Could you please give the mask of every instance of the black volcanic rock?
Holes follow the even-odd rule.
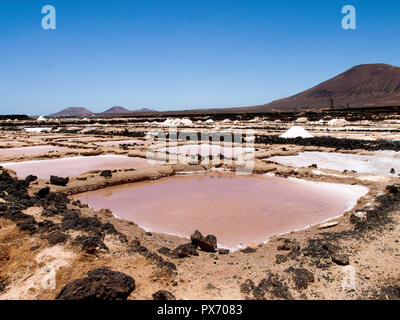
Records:
[[[75,280],[67,284],[59,293],[56,297],[57,300],[126,300],[131,293],[135,288],[135,280],[130,276],[120,272],[113,271],[105,267],[101,267],[88,273],[87,277]]]
[[[30,183],[37,180],[37,176],[32,175],[28,175],[24,180],[26,183],[28,187]]]
[[[152,295],[153,299],[154,300],[158,300],[162,301],[169,300],[176,300],[176,298],[171,292],[164,290],[159,290]]]
[[[112,177],[112,173],[111,170],[103,170],[102,172],[101,170],[100,176],[107,178],[111,178]]]
[[[35,194],[40,198],[43,198],[47,196],[49,194],[50,190],[50,188],[49,187],[45,187],[41,189]]]
[[[183,258],[193,256],[197,256],[199,255],[196,249],[196,246],[190,243],[189,244],[185,244],[181,245],[174,249],[173,254],[178,258]]]
[[[217,247],[217,238],[213,235],[208,235],[205,237],[198,231],[196,230],[191,236],[191,243],[196,246],[200,247],[201,250],[209,252],[214,252]]]
[[[67,185],[69,181],[69,177],[63,178],[65,177],[51,176],[50,177],[50,183],[54,185],[61,186],[65,186]]]

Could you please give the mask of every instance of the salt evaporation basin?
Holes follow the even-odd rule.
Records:
[[[272,236],[307,227],[342,215],[356,204],[358,199],[368,192],[367,188],[360,186],[313,182],[309,182],[297,179],[287,179],[262,175],[237,176],[233,174],[214,173],[206,175],[175,176],[153,181],[147,181],[111,187],[100,190],[75,195],[74,199],[80,200],[96,210],[108,208],[118,217],[132,221],[149,231],[172,234],[188,237],[196,229],[205,234],[213,234],[217,236],[219,245],[230,248],[235,248],[265,241]]]
[[[400,159],[384,153],[373,155],[363,155],[338,153],[320,152],[304,152],[294,156],[277,156],[265,159],[267,160],[274,161],[281,164],[289,166],[304,167],[316,164],[320,168],[342,171],[347,170],[354,170],[360,173],[372,174],[390,176],[394,176],[390,172],[393,167],[396,172],[400,172]]]
[[[135,168],[149,165],[148,160],[141,158],[113,155],[98,155],[100,156],[78,157],[74,157],[49,160],[41,160],[18,162],[0,164],[1,166],[15,171],[18,177],[23,178],[31,174],[44,179],[48,179],[51,175],[67,177],[76,176],[86,172],[94,170],[117,169]]]
[[[8,156],[27,155],[32,155],[45,153],[50,152],[58,152],[70,150],[68,148],[49,145],[44,145],[42,146],[23,147],[11,148],[6,148],[0,149],[0,156]]]

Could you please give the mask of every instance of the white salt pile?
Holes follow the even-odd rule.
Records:
[[[304,123],[308,122],[308,118],[304,117],[299,117],[301,118],[298,118],[294,121],[297,123]]]
[[[333,119],[329,121],[328,120],[328,125],[331,126],[343,126],[349,123],[344,119]]]
[[[193,122],[189,119],[184,119],[177,118],[173,119],[166,119],[162,124],[161,122],[161,126],[167,127],[184,126],[189,126],[193,124]]]
[[[313,136],[313,135],[303,128],[298,126],[293,126],[283,134],[279,137],[284,138],[295,138],[299,137],[304,138],[312,138]]]
[[[47,121],[47,119],[43,116],[41,116],[37,118],[36,121],[39,122]]]

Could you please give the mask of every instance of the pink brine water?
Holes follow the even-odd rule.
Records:
[[[272,236],[300,229],[342,215],[356,203],[358,199],[368,191],[365,187],[346,185],[307,182],[295,179],[287,179],[262,175],[240,176],[224,174],[177,176],[150,181],[107,188],[102,190],[84,193],[74,197],[96,209],[107,208],[112,210],[114,214],[121,218],[133,221],[143,228],[156,232],[167,233],[188,237],[196,229],[203,233],[216,235],[220,245],[231,248],[235,248],[265,241]]]

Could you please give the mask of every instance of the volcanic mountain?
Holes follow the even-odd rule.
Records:
[[[50,115],[52,117],[86,117],[94,115],[94,113],[89,110],[85,108],[77,107],[69,107],[58,112]]]
[[[123,107],[119,106],[115,106],[101,113],[102,114],[122,114],[138,112],[154,112],[154,110],[149,109],[145,108],[134,110],[129,110]]]
[[[101,113],[104,114],[117,114],[130,113],[131,111],[123,107],[119,106],[116,106],[112,107]]]
[[[261,112],[288,110],[308,108],[328,108],[334,105],[334,107],[345,107],[349,105],[353,107],[384,106],[395,106],[400,105],[400,68],[398,67],[385,64],[366,64],[356,66],[335,77],[307,90],[290,97],[274,101],[264,105],[250,107],[240,108],[242,111]]]

